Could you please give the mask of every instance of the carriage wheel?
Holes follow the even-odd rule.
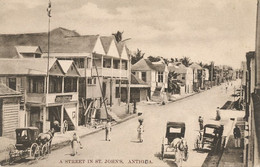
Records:
[[[30,157],[33,157],[35,160],[39,155],[39,147],[37,143],[33,143],[31,146],[30,151]]]
[[[164,145],[162,145],[161,153],[162,157],[162,161],[164,158]]]

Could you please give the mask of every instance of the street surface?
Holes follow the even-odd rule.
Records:
[[[203,163],[208,153],[206,152],[199,153],[193,150],[194,146],[193,145],[199,129],[198,117],[200,116],[204,117],[204,122],[214,119],[216,115],[216,107],[222,107],[227,100],[233,100],[231,95],[234,91],[234,85],[229,87],[228,92],[226,92],[224,84],[219,86],[176,102],[165,105],[148,105],[140,104],[137,109],[143,112],[142,118],[144,119],[144,143],[137,143],[137,135],[138,117],[112,127],[111,142],[105,141],[105,132],[103,131],[86,137],[81,139],[84,148],[80,150],[78,155],[74,156],[70,156],[71,150],[69,146],[52,152],[45,158],[35,161],[29,161],[19,164],[15,164],[15,166],[28,166],[28,165],[40,167],[41,166],[69,166],[67,167],[76,166],[150,166],[176,166],[173,160],[169,159],[161,160],[161,149],[162,139],[165,134],[166,126],[167,121],[182,121],[186,123],[186,130],[185,137],[188,142],[189,148],[189,157],[188,161],[183,163],[183,166],[201,166]],[[239,84],[238,80],[235,84]]]

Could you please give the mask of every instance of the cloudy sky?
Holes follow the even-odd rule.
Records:
[[[168,58],[180,58],[184,56],[190,57],[192,61],[207,63],[214,60],[215,64],[223,64],[230,65],[236,68],[240,66],[240,62],[245,59],[245,53],[255,49],[255,31],[256,9],[257,0],[52,0],[52,6],[51,29],[58,27],[62,27],[74,30],[83,35],[91,34],[110,35],[118,30],[124,31],[123,38],[132,38],[127,42],[130,49],[134,51],[138,48],[142,50],[146,56],[162,56]],[[47,32],[48,19],[46,9],[48,5],[48,0],[0,0],[0,34],[6,34],[40,32]]]

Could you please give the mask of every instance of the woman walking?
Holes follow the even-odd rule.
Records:
[[[78,144],[80,144],[80,148],[83,148],[81,143],[80,140],[79,136],[76,134],[76,133],[75,131],[72,137],[71,142],[72,154],[70,155],[75,156],[77,154],[78,148]]]
[[[144,128],[143,123],[143,119],[139,119],[139,125],[137,129],[138,134],[138,138],[139,142],[143,142],[143,136]]]

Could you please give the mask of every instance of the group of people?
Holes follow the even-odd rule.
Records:
[[[82,150],[83,147],[79,137],[76,132],[74,132],[72,137],[71,142],[72,154],[70,155],[75,156],[77,153],[78,147],[79,145]],[[105,140],[107,141],[111,141],[111,132],[112,130],[111,121],[112,120],[108,119],[106,124],[105,127]],[[144,132],[143,119],[139,119],[139,124],[137,130],[138,133],[137,138],[139,142],[143,142],[143,134]]]

